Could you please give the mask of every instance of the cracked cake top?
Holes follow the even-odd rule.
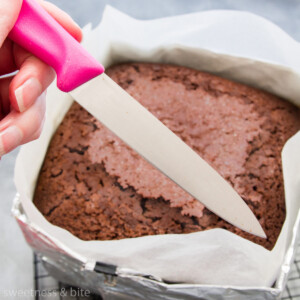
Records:
[[[118,239],[128,237],[135,237],[149,234],[186,233],[218,227],[225,228],[262,245],[269,249],[273,247],[280,232],[285,216],[284,192],[281,165],[281,149],[288,138],[299,130],[300,126],[299,110],[291,104],[271,94],[209,74],[183,67],[167,65],[134,63],[118,65],[109,68],[106,73],[150,111],[212,166],[230,183],[246,202],[260,221],[268,236],[266,240],[245,233],[222,220],[208,210],[199,202],[193,198],[142,158],[77,104],[73,105],[55,134],[49,148],[41,173],[37,187],[34,201],[36,205],[49,221],[70,231],[82,239]]]

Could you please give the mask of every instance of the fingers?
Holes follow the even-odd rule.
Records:
[[[44,122],[45,110],[45,93],[43,93],[35,102],[31,107],[24,112],[20,113],[15,111],[10,112],[0,123],[0,157],[16,148],[18,146],[36,139],[39,137]]]
[[[39,0],[40,3],[56,21],[62,25],[76,40],[80,42],[82,39],[82,32],[80,28],[67,13],[63,11],[53,4],[49,2],[45,1]]]
[[[12,107],[19,112],[23,112],[33,104],[35,100],[51,83],[55,79],[55,74],[53,69],[17,45],[14,45],[14,54],[16,66],[20,68],[19,72],[15,77],[12,82],[9,89],[9,96],[11,100]],[[82,37],[81,30],[77,24],[64,12],[59,9],[54,5],[40,0],[40,2],[55,19],[71,34],[78,40],[80,41]]]
[[[12,28],[16,20],[20,10],[22,2],[22,0],[0,0],[0,63],[0,75],[7,74],[13,72],[17,69],[12,53],[13,44],[11,40],[7,39],[6,38],[9,32]],[[76,40],[81,41],[82,37],[82,33],[80,28],[72,19],[68,14],[61,10],[53,4],[45,1],[39,0],[40,3],[56,21],[60,23]]]
[[[45,108],[45,94],[44,92],[53,80],[55,76],[54,70],[32,55],[6,38],[13,26],[18,16],[22,4],[22,0],[0,0],[0,74],[9,73],[19,68],[19,71],[13,79],[1,80],[0,85],[0,157],[9,152],[18,146],[38,138],[41,132],[44,120]],[[50,3],[39,0],[46,10],[77,40],[81,42],[82,36],[80,28],[68,15]]]
[[[9,97],[11,101],[12,106],[16,111],[23,112],[31,106],[35,102],[36,98],[43,93],[55,78],[55,74],[54,70],[43,62],[20,47],[15,44],[15,56],[16,64],[20,67],[20,71],[16,74],[11,83],[9,89]]]

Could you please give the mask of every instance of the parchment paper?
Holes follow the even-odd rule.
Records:
[[[262,247],[222,229],[216,229],[184,235],[159,235],[113,241],[81,241],[65,230],[50,224],[35,207],[32,202],[35,185],[50,139],[72,103],[70,96],[62,93],[53,85],[48,91],[47,118],[41,138],[23,147],[17,159],[15,174],[15,181],[25,211],[29,219],[33,223],[71,254],[91,265],[96,261],[110,263],[122,268],[129,268],[146,274],[150,274],[168,281],[192,283],[262,287],[272,285],[277,275],[288,244],[291,238],[291,228],[295,221],[300,202],[300,132],[291,138],[285,146],[283,153],[283,165],[286,195],[287,218],[275,247],[271,252]],[[300,45],[275,25],[257,16],[245,12],[227,11],[210,11],[176,17],[147,21],[135,20],[110,7],[107,7],[100,25],[93,30],[90,25],[85,28],[84,46],[106,66],[123,61],[141,61],[173,63],[211,72],[229,78],[262,88],[287,99],[300,106]]]

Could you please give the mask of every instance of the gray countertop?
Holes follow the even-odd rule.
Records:
[[[229,9],[249,11],[264,17],[270,20],[279,26],[288,33],[296,40],[300,41],[300,0],[294,0],[195,0],[89,0],[50,0],[66,11],[82,26],[90,22],[95,26],[99,23],[105,5],[109,4],[135,18],[144,19],[159,18],[168,16],[213,9]],[[33,288],[33,276],[32,253],[25,241],[15,221],[11,216],[10,211],[13,198],[16,193],[13,182],[13,170],[15,160],[18,150],[4,156],[0,162],[0,198],[1,203],[0,216],[1,239],[0,240],[0,264],[1,268],[0,279],[0,299],[32,299],[32,297],[17,297],[12,295],[9,297],[5,298],[3,293],[9,291],[16,291],[21,290],[29,293]]]

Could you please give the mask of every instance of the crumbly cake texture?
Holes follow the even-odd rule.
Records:
[[[256,237],[242,231],[224,221],[212,213],[148,163],[75,102],[70,109],[51,141],[38,181],[35,194],[34,203],[44,216],[53,224],[64,228],[82,240],[106,240],[128,238],[157,234],[188,233],[215,228],[224,228],[263,246],[268,249],[272,249],[281,230],[285,217],[285,205],[281,161],[281,150],[287,139],[300,129],[300,110],[286,101],[268,93],[212,75],[184,67],[159,64],[129,63],[114,66],[107,69],[107,74],[157,117],[222,175],[237,191],[256,215],[268,236],[267,240]]]

